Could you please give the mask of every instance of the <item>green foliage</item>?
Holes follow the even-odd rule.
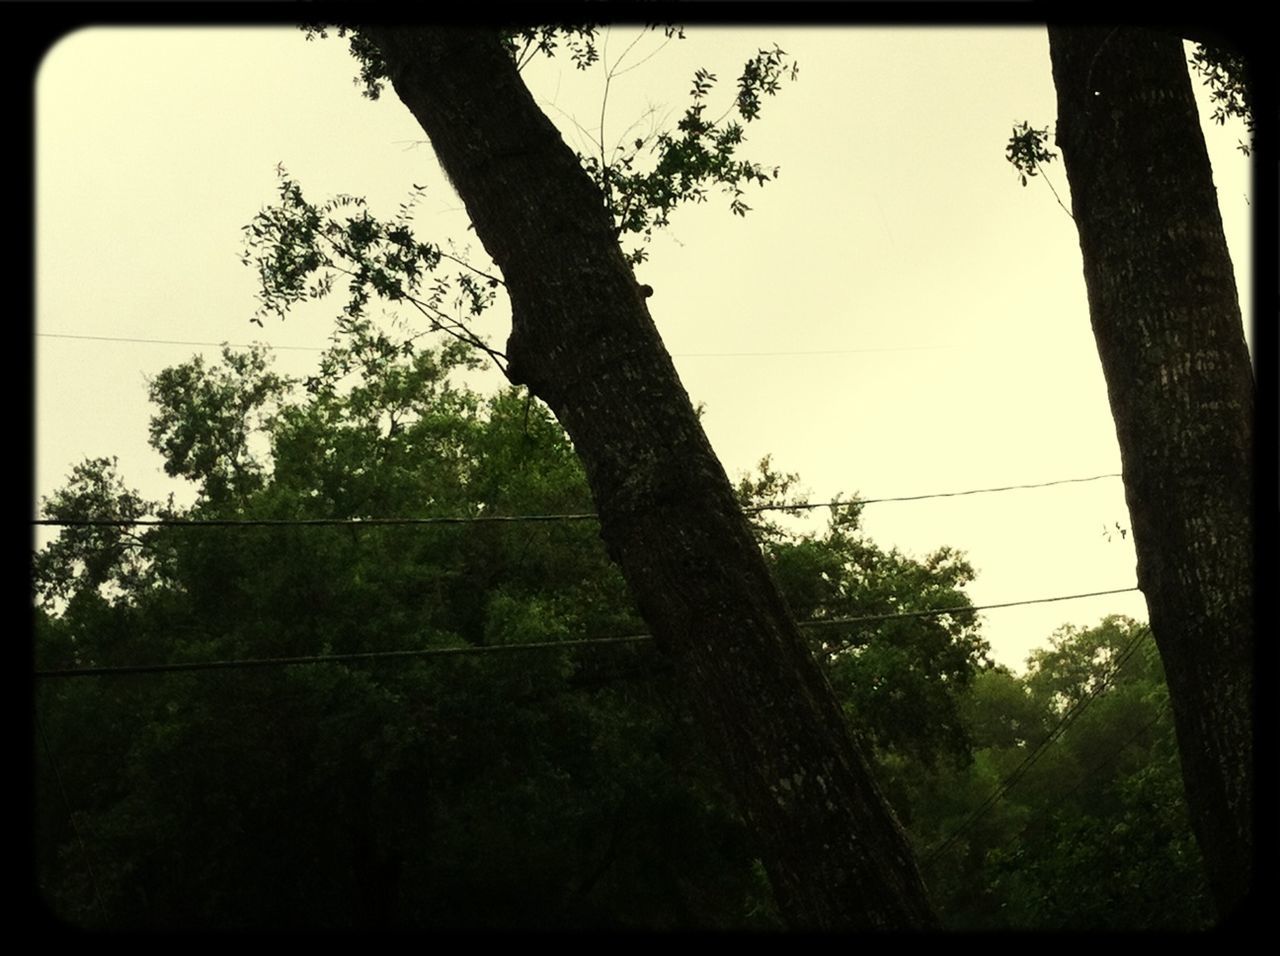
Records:
[[[1214,108],[1211,118],[1219,125],[1224,125],[1229,118],[1238,118],[1244,123],[1249,142],[1241,141],[1237,146],[1246,156],[1250,154],[1254,128],[1249,59],[1236,51],[1205,44],[1197,44],[1189,63],[1193,70],[1211,90],[1210,95]]]
[[[585,71],[598,62],[600,55],[596,42],[598,26],[590,24],[577,26],[527,27],[503,36],[518,68],[522,68],[534,55],[540,54],[549,58],[554,56],[560,43],[564,43],[576,68]]]
[[[708,188],[715,184],[730,196],[730,212],[743,217],[751,208],[744,202],[745,186],[753,182],[761,186],[778,176],[777,166],[770,169],[737,156],[744,139],[744,125],[759,117],[763,97],[776,95],[784,78],[795,79],[799,66],[786,62],[786,53],[776,46],[771,50],[761,50],[744,65],[733,106],[715,119],[707,118],[708,100],[719,78],[703,68],[695,72],[690,93],[691,102],[673,132],[663,131],[618,147],[606,162],[602,143],[599,157],[579,155],[585,169],[601,189],[619,235],[638,234],[644,242],[627,253],[630,262],[639,263],[647,257],[643,244],[651,239],[654,231],[668,225],[672,213],[680,204],[705,202]],[[727,118],[734,112],[739,119]]]
[[[39,603],[50,608],[56,603],[91,594],[100,597],[101,589],[127,590],[139,584],[146,565],[147,541],[129,526],[69,526],[35,556],[33,563],[33,586]],[[159,504],[145,499],[126,487],[117,470],[117,458],[97,458],[87,460],[74,468],[66,486],[41,501],[41,511],[50,519],[69,522],[101,521],[111,519],[137,520],[158,512]]]
[[[524,27],[502,33],[502,38],[517,66],[522,68],[534,55],[554,56],[562,41],[577,69],[586,70],[600,58],[595,39],[598,26],[593,24]],[[347,24],[305,24],[302,29],[308,41],[328,38],[330,28],[340,38],[347,39],[352,56],[361,67],[354,83],[362,88],[362,95],[371,100],[378,101],[389,75],[379,48],[357,28]],[[667,27],[669,37],[679,28]]]
[[[337,37],[347,39],[352,56],[360,66],[360,71],[354,81],[356,85],[362,87],[362,95],[372,101],[378,100],[389,77],[386,64],[377,45],[355,28],[347,24],[320,24],[312,23],[301,26],[307,40],[328,39],[329,29],[333,29]]]
[[[258,348],[240,353],[226,346],[222,349],[222,366],[210,370],[199,355],[184,364],[165,369],[149,384],[150,399],[159,409],[150,422],[150,444],[165,457],[165,473],[198,482],[209,503],[225,504],[244,497],[262,484],[262,469],[249,448],[250,434],[269,420],[271,409],[290,386],[289,381],[267,370],[267,354]]]
[[[930,767],[941,757],[964,762],[969,755],[968,738],[959,718],[959,699],[975,672],[987,662],[988,644],[981,638],[968,596],[961,589],[973,579],[973,570],[960,554],[945,548],[918,561],[893,549],[886,551],[875,546],[859,529],[861,507],[856,499],[833,507],[825,533],[787,532],[778,519],[758,514],[752,520],[778,584],[797,618],[806,621],[899,614],[954,607],[957,613],[817,628],[809,632],[814,653],[828,667],[828,675],[854,727],[869,740],[880,757],[904,756]],[[757,475],[744,477],[737,492],[745,507],[794,504],[795,475],[778,473],[767,456],[760,462]]]
[[[260,308],[251,320],[260,326],[267,313],[284,319],[295,304],[328,297],[339,275],[348,278],[346,302],[336,320],[337,334],[361,341],[366,352],[373,350],[386,359],[398,353],[411,354],[412,340],[393,344],[386,336],[377,337],[365,310],[374,296],[388,303],[412,306],[427,322],[428,331],[437,331],[488,355],[502,370],[504,356],[469,329],[467,322],[482,315],[493,303],[502,280],[437,245],[416,240],[411,230],[413,208],[424,190],[416,186],[392,219],[384,221],[371,216],[363,199],[342,194],[316,206],[305,199],[299,185],[279,166],[279,203],[261,210],[244,229],[241,263],[254,269],[258,276]],[[451,275],[438,272],[445,260],[463,267]],[[334,355],[333,362],[349,361],[350,355]]]
[[[1032,128],[1026,121],[1014,125],[1011,138],[1006,147],[1006,158],[1018,174],[1023,188],[1027,185],[1029,177],[1034,177],[1042,171],[1042,167],[1055,159],[1058,155],[1047,146],[1049,133],[1048,128],[1038,129]]]
[[[1044,739],[1049,730],[1048,722],[1049,716],[1024,681],[1004,667],[994,666],[976,674],[970,690],[961,701],[962,719],[975,740],[987,747],[1008,751],[1025,748]]]
[[[1114,615],[1092,628],[1063,627],[1051,638],[1049,647],[1032,653],[1025,677],[994,667],[974,679],[960,707],[974,746],[974,762],[968,767],[946,767],[933,778],[919,778],[912,792],[909,821],[935,896],[952,928],[1091,929],[1196,929],[1208,926],[1213,912],[1185,805],[1166,686],[1156,650],[1144,626]],[[993,803],[991,795],[1016,773],[1018,782]]]
[[[779,925],[750,835],[711,773],[715,760],[694,729],[668,663],[646,644],[510,654],[42,681],[36,699],[50,746],[37,765],[38,874],[44,897],[62,918],[94,927],[458,927],[765,928]],[[36,660],[46,668],[550,642],[642,631],[626,588],[590,522],[424,526],[67,529],[36,557]],[[45,507],[53,515],[292,518],[590,512],[591,497],[571,444],[545,407],[512,389],[486,399],[454,383],[472,358],[461,342],[438,351],[384,352],[381,334],[361,321],[327,351],[307,389],[271,375],[260,352],[186,363],[157,376],[154,441],[175,474],[196,484],[198,500],[188,511],[145,501],[125,486],[109,461],[87,462]],[[924,565],[880,554],[856,532],[856,505],[850,503],[822,536],[776,530],[766,546],[799,611],[820,617],[911,600],[955,600],[960,575],[953,560]],[[949,707],[936,693],[966,683],[951,669],[946,676],[908,675],[883,687],[898,711],[881,711],[877,700],[849,701],[850,713],[874,723],[885,755],[929,751],[927,724]],[[887,635],[907,668],[952,667],[937,643],[950,633],[966,655],[966,628],[921,626]],[[853,559],[880,563],[860,593]],[[771,497],[780,478],[767,468],[752,487]],[[63,778],[76,827],[58,797],[57,773]],[[911,714],[910,727],[892,728],[893,714]]]
[[[384,926],[770,927],[778,925],[750,836],[710,772],[715,760],[693,728],[668,664],[645,645],[506,655],[41,682],[36,702],[74,817],[63,808],[53,762],[38,748],[37,826],[39,886],[58,915],[85,926],[185,927]],[[846,712],[871,746],[882,784],[919,849],[935,898],[955,928],[1188,928],[1206,925],[1211,908],[1187,820],[1160,659],[1141,626],[1122,618],[1057,631],[1021,677],[990,665],[971,611],[834,626],[807,631]],[[36,662],[44,668],[558,641],[635,632],[643,628],[590,523],[514,525],[236,528],[68,528],[36,556]],[[129,491],[109,459],[84,463],[44,509],[63,519],[228,515],[273,518],[590,511],[590,495],[570,442],[544,407],[512,389],[485,400],[451,379],[475,359],[461,342],[439,352],[386,350],[382,334],[359,322],[326,353],[308,389],[272,376],[259,352],[182,365],[159,376],[157,446],[200,491],[194,508],[181,512]],[[968,563],[947,548],[917,561],[865,539],[856,499],[835,506],[824,530],[797,529],[775,512],[754,515],[755,531],[796,616],[814,621],[967,605]],[[745,506],[797,502],[797,480],[766,460],[738,485]],[[1018,784],[976,816],[998,786],[1017,772]],[[235,462],[255,477],[230,495]],[[1056,734],[1029,768],[1027,756]]]
[[[584,169],[599,187],[618,236],[639,235],[642,243],[626,251],[628,261],[636,265],[648,257],[644,247],[656,230],[668,226],[672,212],[681,204],[705,202],[710,187],[718,187],[730,196],[730,212],[741,217],[751,210],[743,198],[747,184],[763,185],[778,177],[778,170],[738,157],[744,138],[744,125],[760,117],[764,98],[777,94],[784,79],[796,80],[798,68],[777,45],[748,59],[739,75],[733,104],[714,120],[706,114],[717,77],[703,68],[695,72],[690,93],[691,103],[673,131],[659,130],[608,150],[602,140],[592,155],[578,154]],[[321,224],[331,205],[318,209],[303,204],[300,193],[286,195],[282,186],[282,206],[292,213],[263,212],[248,229],[252,241],[274,236],[273,256],[256,259],[265,290],[264,306],[276,311],[326,288],[323,275],[307,288],[306,277],[335,265],[316,241],[320,235],[334,241],[343,228]],[[519,69],[537,55],[554,56],[562,43],[577,69],[585,71],[600,61],[595,24],[528,28],[503,33],[503,39]],[[356,81],[369,99],[378,99],[388,73],[377,47],[352,26],[334,26],[337,36],[347,38],[361,71]],[[384,263],[359,273],[361,289],[371,284],[392,301],[408,294],[397,278],[403,267]],[[307,40],[329,36],[325,26],[304,26]],[[663,26],[666,38],[685,38],[681,27]],[[360,251],[351,245],[342,255],[349,263],[362,261],[348,253]],[[357,202],[349,197],[338,197],[341,204]],[[605,101],[612,72],[605,77]]]
[[[492,264],[483,269],[431,242],[418,241],[412,230],[414,208],[423,191],[417,185],[389,221],[373,216],[362,198],[341,194],[318,204],[305,199],[301,186],[280,166],[277,203],[262,209],[243,229],[242,263],[257,272],[260,306],[251,320],[260,326],[268,314],[284,319],[295,305],[328,297],[339,280],[346,277],[346,300],[336,321],[339,334],[369,336],[367,309],[373,299],[416,310],[429,326],[486,354],[505,372],[505,356],[470,327],[493,305],[502,282]],[[580,156],[585,170],[599,186],[619,234],[639,234],[646,243],[680,203],[705,201],[708,186],[718,185],[731,195],[730,211],[739,216],[750,210],[742,199],[746,183],[766,184],[779,173],[738,157],[745,124],[759,117],[762,97],[775,95],[784,77],[795,78],[796,68],[776,46],[746,62],[733,108],[716,120],[704,116],[717,77],[699,69],[691,93],[693,101],[673,133],[665,131],[635,140],[629,149],[619,146],[612,157]],[[594,62],[592,33],[569,33],[569,46],[582,69]],[[527,46],[551,54],[556,31],[532,30],[520,35]],[[643,244],[626,253],[632,264],[645,259]],[[446,261],[462,267],[446,274],[441,268]],[[378,62],[367,57],[361,61],[371,71]],[[725,119],[734,110],[742,122]]]

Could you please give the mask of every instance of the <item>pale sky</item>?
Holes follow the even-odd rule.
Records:
[[[599,135],[606,66],[612,68],[603,129],[607,146],[683,113],[694,70],[704,66],[720,77],[710,115],[726,107],[743,60],[776,42],[801,66],[748,130],[744,156],[781,170],[778,180],[745,196],[753,211],[740,220],[720,195],[678,211],[636,275],[656,290],[649,307],[726,469],[735,479],[767,453],[783,471],[798,472],[810,498],[903,496],[1091,476],[1120,471],[1119,452],[1089,322],[1075,226],[1041,178],[1022,188],[1003,154],[1015,120],[1051,127],[1057,113],[1043,28],[792,28],[772,25],[735,29],[696,27],[663,47],[661,34],[615,26],[601,65],[582,73],[566,59],[532,64],[524,74],[540,105],[580,151]],[[415,183],[429,186],[415,224],[420,239],[470,241],[480,262],[484,256],[415,121],[390,90],[375,104],[360,97],[345,41],[308,42],[293,28],[97,28],[68,35],[47,54],[36,82],[36,492],[49,495],[85,457],[118,456],[125,481],[149,497],[191,500],[189,488],[164,476],[160,457],[147,446],[146,379],[198,352],[216,359],[217,347],[58,338],[53,335],[271,344],[281,373],[304,376],[326,342],[340,299],[301,310],[285,322],[253,327],[255,276],[239,262],[241,227],[275,198],[275,166],[282,162],[313,202],[341,192],[367,197],[374,216],[391,216]],[[1120,482],[1108,479],[1044,489],[867,506],[863,526],[876,543],[921,557],[944,544],[966,552],[978,573],[968,592],[978,605],[1134,586],[1132,542],[1103,530],[1129,524]],[[1111,612],[1146,618],[1142,596],[1138,593],[987,612],[983,629],[997,660],[1015,668],[1061,624],[1092,625]],[[1208,124],[1206,136],[1248,327],[1249,163],[1235,148],[1242,130]],[[508,332],[499,309],[476,326],[501,348]],[[1068,207],[1069,194],[1060,160],[1047,175]],[[493,371],[470,382],[489,392],[505,381]]]

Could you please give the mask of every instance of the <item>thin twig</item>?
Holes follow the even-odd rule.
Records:
[[[1074,222],[1075,220],[1073,213],[1063,203],[1048,177],[1042,169],[1041,174],[1044,180],[1050,189],[1059,205]]]
[[[625,70],[620,69],[622,63],[630,52],[640,41],[644,36],[647,30],[642,30],[626,48],[621,56],[616,61],[614,66],[609,72],[610,77],[618,76],[635,68],[644,62],[644,59]]]
[[[505,363],[508,359],[505,354],[490,347],[463,324],[446,316],[439,310],[409,294],[401,291],[401,299],[410,303],[432,323],[433,330],[441,331],[459,340],[486,353],[505,377],[509,377]],[[358,277],[356,273],[335,263],[329,262],[328,267],[352,278]],[[326,239],[336,250],[350,258],[350,254],[332,239],[321,232],[322,237]],[[466,263],[450,255],[449,258],[465,266]],[[441,252],[442,257],[448,253]],[[460,334],[455,329],[461,329]]]
[[[601,173],[605,202],[611,218],[616,218],[614,210],[613,192],[610,174],[611,166],[606,156],[605,138],[605,125],[609,92],[613,76],[613,72],[607,68],[607,63],[602,52],[602,65],[606,65],[606,71],[603,94],[601,100],[600,117],[597,143],[601,165]]]
[[[637,68],[646,63],[664,49],[671,41],[673,37],[667,37],[663,41],[656,49],[640,60],[636,63],[622,70],[617,70],[615,65],[615,76],[620,76]]]
[[[486,353],[505,377],[510,377],[505,362],[509,360],[505,354],[490,347],[463,324],[446,316],[437,309],[431,307],[412,296],[405,295],[404,299],[416,308],[432,323],[434,328]]]
[[[437,249],[441,257],[452,261],[489,280],[505,286],[506,284],[504,280],[477,268],[464,260],[449,253]]]

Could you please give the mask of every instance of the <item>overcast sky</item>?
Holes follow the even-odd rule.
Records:
[[[1056,113],[1045,30],[1032,28],[788,28],[772,25],[751,29],[691,28],[682,42],[627,26],[609,31],[603,64],[583,73],[565,59],[532,64],[524,75],[540,104],[578,150],[597,149],[606,71],[612,68],[602,132],[607,146],[680,117],[695,68],[706,67],[721,78],[711,115],[727,104],[743,60],[776,42],[801,66],[748,131],[745,156],[782,170],[778,180],[745,196],[753,210],[744,220],[729,214],[727,197],[680,210],[636,274],[656,290],[649,306],[727,471],[736,478],[767,453],[782,470],[799,473],[810,498],[904,496],[1092,476],[1120,471],[1119,452],[1090,328],[1075,226],[1042,179],[1022,188],[1002,154],[1015,120],[1052,127]],[[192,494],[163,475],[160,457],[147,446],[146,379],[198,351],[214,359],[218,348],[62,337],[75,336],[271,344],[281,373],[307,374],[326,341],[339,300],[260,329],[251,325],[255,276],[239,263],[241,226],[275,198],[276,166],[281,162],[314,201],[338,192],[367,196],[374,215],[392,215],[414,182],[429,186],[415,225],[421,239],[476,241],[418,126],[392,92],[374,104],[360,97],[345,41],[307,42],[297,29],[98,29],[70,34],[49,52],[37,77],[36,491],[47,496],[85,457],[118,456],[126,482],[153,497]],[[1133,545],[1113,531],[1129,524],[1120,482],[1115,478],[1034,490],[867,506],[864,527],[877,543],[921,556],[945,544],[967,552],[979,575],[968,591],[978,605],[1134,586]],[[993,611],[983,616],[996,659],[1015,668],[1062,623],[1093,624],[1110,612],[1146,618],[1142,595],[1135,594]],[[1206,135],[1239,287],[1249,291],[1249,163],[1235,148],[1241,130],[1208,125]],[[478,325],[500,348],[507,331],[497,313]],[[1060,161],[1048,177],[1068,207],[1069,193]],[[495,371],[472,382],[487,391],[504,383]]]

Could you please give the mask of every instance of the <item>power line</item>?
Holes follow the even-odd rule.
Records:
[[[532,650],[557,649],[577,646],[634,643],[652,640],[651,635],[637,634],[628,636],[561,641],[435,648],[306,656],[218,660],[210,661],[37,670],[35,676],[53,678],[235,669],[242,669],[324,663],[335,663],[465,655]]]
[[[402,650],[325,655],[246,659],[35,670],[35,677],[57,678],[254,668],[308,664],[334,663],[499,653],[615,644],[648,642],[654,640],[650,633],[639,633],[630,635],[560,641]],[[811,629],[956,614],[1133,592],[1139,588],[1127,588],[976,606],[954,606],[935,609],[824,619],[798,622],[797,628]]]
[[[800,623],[799,627],[808,628],[876,622],[895,619],[937,616],[954,613],[972,612],[1028,605],[1049,603],[1134,592],[1141,590],[1137,586],[1125,588],[999,603],[977,606],[955,606],[946,608],[901,612],[886,614],[814,620]]]
[[[941,350],[955,348],[951,345],[938,345],[934,346],[916,346],[805,350],[744,352],[704,352],[672,353],[673,358],[766,357],[815,356],[860,354],[873,353]]]
[[[1103,758],[1096,763],[1087,771],[1079,776],[1075,783],[1066,791],[1059,795],[1060,800],[1070,796],[1082,787],[1084,783],[1094,777],[1105,767],[1117,759],[1127,748],[1155,726],[1171,709],[1170,703],[1167,701],[1158,707],[1154,715],[1142,725],[1122,743]]]
[[[1156,725],[1170,708],[1167,702],[1158,708],[1153,716],[1121,744],[1096,763],[1087,771],[1078,775],[1076,782],[1069,788],[1058,796],[1053,804],[1061,806],[1067,798],[1077,791],[1086,783],[1095,779],[1100,771],[1119,757],[1128,747]],[[1001,850],[1013,843],[1022,839],[1030,832],[1032,825],[1028,824],[1003,841],[988,849],[988,853]],[[936,853],[928,858],[925,862],[930,862],[936,858]]]
[[[566,522],[598,519],[596,513],[447,516],[434,516],[409,518],[336,518],[299,519],[35,519],[32,524],[39,526],[76,527],[131,527],[144,526],[167,527],[270,527],[383,526],[504,523]]]
[[[289,519],[183,519],[168,518],[146,519],[35,519],[32,524],[39,526],[74,527],[126,527],[149,526],[168,527],[383,526],[450,524],[566,522],[598,519],[597,513],[552,513],[552,514],[345,518]],[[1059,479],[1053,481],[907,496],[763,505],[744,508],[744,514],[757,514],[770,511],[801,511],[832,507],[914,501],[1031,489],[1121,477],[1118,472],[1079,478]]]
[[[799,503],[792,505],[770,505],[744,509],[747,514],[770,510],[804,510],[853,504],[860,505],[912,501],[1029,489],[1041,488],[1065,484],[1090,482],[1102,479],[1123,477],[1120,473],[1106,473],[1087,477],[1054,480],[1045,482],[1021,484],[909,496],[860,499],[842,502],[838,501],[815,503]]]
[[[749,352],[704,352],[672,353],[677,358],[762,357],[813,356],[940,350],[954,348],[950,345],[838,349],[769,351]],[[218,343],[205,341],[164,339],[43,332],[37,332],[37,337],[44,337],[77,340],[106,341],[139,344],[156,344],[249,349],[257,346],[240,343]],[[326,350],[319,347],[268,345],[271,349],[313,351],[320,352]]]
[[[261,347],[266,343],[253,344],[145,338],[38,332],[36,337],[44,337],[79,340],[102,341],[142,344],[156,344],[213,347],[227,347],[241,349],[249,349]],[[266,345],[272,349],[323,352],[325,348],[315,347],[280,345]]]

